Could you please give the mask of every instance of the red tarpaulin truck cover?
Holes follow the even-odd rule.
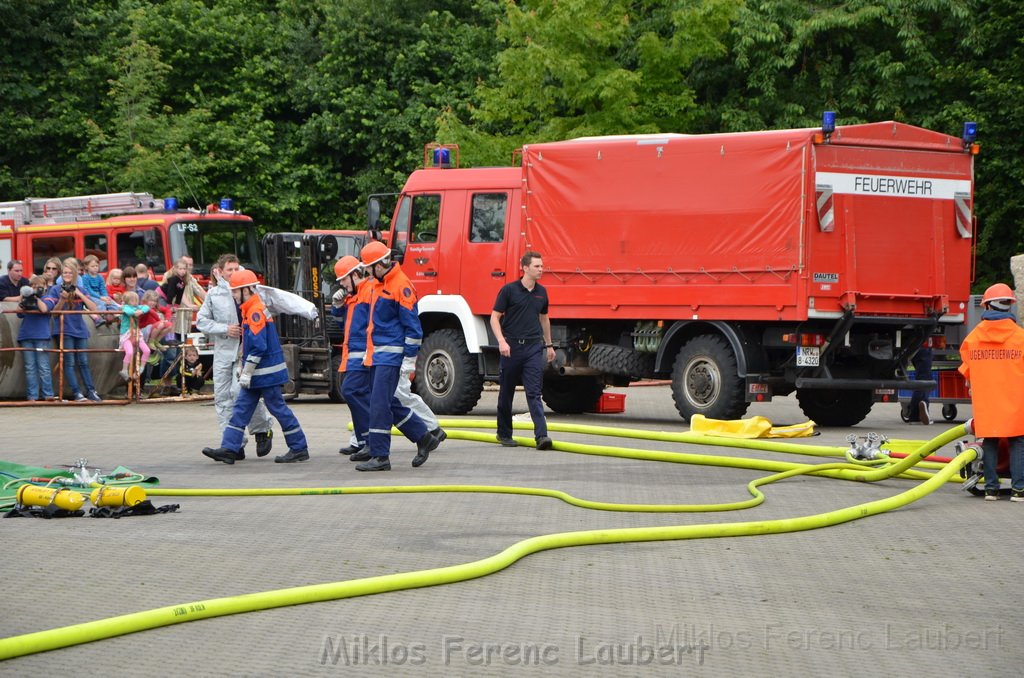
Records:
[[[791,319],[836,315],[852,305],[858,314],[927,315],[948,305],[950,314],[961,314],[968,295],[973,227],[970,223],[972,158],[958,138],[894,122],[845,126],[826,143],[815,143],[816,129],[705,135],[674,134],[591,138],[523,147],[525,247],[543,253],[554,317],[635,317],[747,319]]]

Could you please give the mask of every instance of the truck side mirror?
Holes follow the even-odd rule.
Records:
[[[368,218],[368,230],[373,231],[377,231],[380,218],[380,201],[376,198],[370,198],[368,202],[368,210],[367,214]]]

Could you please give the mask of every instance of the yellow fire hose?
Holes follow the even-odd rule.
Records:
[[[497,572],[532,553],[573,546],[788,533],[835,525],[899,508],[923,497],[950,481],[977,453],[970,446],[948,464],[916,486],[892,497],[818,514],[793,518],[703,525],[667,526],[609,529],[557,533],[525,539],[488,558],[452,566],[330,583],[318,584],[179,604],[8,638],[0,640],[0,660],[37,653],[189,621],[313,602],[320,602],[465,581]],[[770,476],[753,481],[747,485],[754,499],[732,505],[712,505],[701,507],[686,505],[624,505],[580,500],[558,491],[529,488],[473,486],[434,486],[350,488],[270,488],[242,490],[193,490],[153,489],[148,494],[172,496],[233,496],[244,495],[412,493],[417,492],[486,492],[556,497],[579,506],[606,510],[661,511],[727,510],[752,506],[764,500],[757,486],[802,474],[827,475],[860,481],[875,481],[899,476],[940,447],[967,433],[962,425],[951,428],[899,462],[876,469],[841,463],[791,465]],[[709,463],[703,456],[633,450],[616,455],[617,449],[558,442],[556,446],[559,451],[692,463]],[[789,444],[759,440],[729,440],[728,446],[761,449]],[[713,465],[741,465],[724,463],[760,461],[721,457]],[[471,439],[484,435],[452,430],[450,436]]]

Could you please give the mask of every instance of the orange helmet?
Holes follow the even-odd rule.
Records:
[[[982,300],[982,305],[987,306],[994,302],[998,305],[1008,309],[1016,300],[1015,296],[1012,289],[1004,283],[996,283],[988,288],[984,293]]]
[[[361,263],[355,256],[349,255],[345,255],[337,261],[334,267],[334,271],[338,282],[347,276],[356,271],[361,267]]]
[[[379,262],[385,262],[391,257],[391,251],[389,247],[382,242],[378,241],[373,241],[364,246],[361,251],[361,258],[364,266],[370,266]]]
[[[233,273],[230,280],[230,287],[232,290],[257,285],[259,282],[255,273],[247,269],[243,269]]]

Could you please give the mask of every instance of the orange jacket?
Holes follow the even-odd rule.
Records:
[[[1024,435],[1024,330],[1011,318],[997,320],[984,320],[975,327],[963,342],[960,349],[962,364],[959,369],[970,384],[974,418],[974,429],[977,437],[1011,437]]]

